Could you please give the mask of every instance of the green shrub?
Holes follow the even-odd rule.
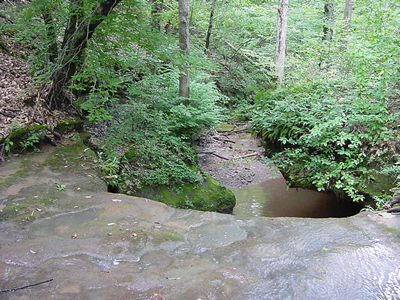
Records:
[[[364,196],[360,192],[368,181],[374,179],[371,170],[375,168],[379,169],[381,164],[390,163],[392,155],[396,152],[396,142],[399,138],[398,125],[395,121],[399,114],[390,112],[385,100],[375,100],[365,94],[360,96],[349,88],[333,82],[298,86],[257,95],[252,124],[253,131],[269,142],[279,143],[284,150],[274,154],[275,161],[291,182],[301,186],[313,186],[320,190],[331,190],[344,192],[355,201],[363,200]]]

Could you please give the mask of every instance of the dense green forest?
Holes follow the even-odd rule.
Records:
[[[393,196],[400,181],[399,143],[400,77],[400,2],[392,0],[290,0],[273,1],[261,0],[147,0],[55,0],[33,0],[29,1],[2,1],[0,15],[1,50],[12,55],[8,46],[11,42],[23,45],[22,56],[28,60],[35,87],[52,111],[65,111],[85,117],[90,122],[96,138],[102,171],[109,184],[126,193],[133,193],[144,186],[197,184],[202,180],[196,165],[197,154],[193,147],[200,133],[223,121],[232,120],[249,121],[253,133],[265,141],[269,156],[264,161],[275,163],[292,185],[332,191],[360,202],[368,195],[374,199],[378,209]],[[370,187],[382,183],[378,190]]]

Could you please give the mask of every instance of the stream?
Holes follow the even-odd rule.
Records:
[[[356,203],[343,200],[338,200],[335,195],[311,190],[291,188],[288,189],[283,176],[239,189],[231,189],[235,194],[237,203],[234,209],[234,214],[239,217],[243,216],[247,217],[252,216],[281,217],[304,217],[317,218],[340,217],[347,217],[359,213],[362,207]]]
[[[248,124],[235,122],[231,125],[221,126],[221,130],[213,135],[203,136],[200,141],[199,153],[209,153],[199,155],[199,163],[203,170],[208,172],[225,186],[233,191],[236,197],[236,205],[234,209],[234,214],[239,217],[263,216],[268,217],[306,217],[313,218],[346,217],[354,215],[360,212],[362,206],[354,202],[337,199],[334,195],[305,189],[287,188],[284,177],[274,165],[267,165],[261,161],[264,151],[260,141],[246,130]],[[237,157],[245,157],[245,159],[237,159]]]
[[[15,300],[80,299],[193,300],[318,299],[400,299],[400,216],[383,212],[363,212],[347,218],[318,218],[266,217],[254,216],[271,210],[264,195],[271,197],[272,189],[267,181],[256,182],[255,175],[250,178],[255,185],[247,184],[251,189],[260,189],[249,198],[251,204],[257,193],[263,193],[258,208],[253,204],[254,214],[240,213],[233,215],[177,209],[147,199],[118,194],[108,193],[106,185],[99,177],[95,155],[85,147],[73,144],[65,152],[62,147],[39,153],[14,157],[0,168],[0,299]],[[243,176],[256,172],[252,163],[245,163]],[[277,190],[287,190],[280,179],[273,183]],[[11,292],[2,291],[39,283],[46,283]],[[238,192],[245,194],[247,188],[244,180]],[[239,166],[228,165],[234,174]]]

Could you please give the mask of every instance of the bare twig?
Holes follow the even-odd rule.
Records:
[[[0,290],[0,293],[12,292],[24,289],[35,286],[39,285],[53,281],[53,279],[48,279],[50,280],[46,280],[38,283],[33,284],[20,287],[16,288],[8,289],[4,290]]]

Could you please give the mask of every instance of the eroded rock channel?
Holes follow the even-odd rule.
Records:
[[[96,175],[96,157],[89,151],[77,144],[46,152],[14,158],[0,168],[0,291],[54,279],[50,282],[24,289],[0,294],[0,299],[393,299],[400,298],[400,216],[377,212],[364,212],[348,218],[333,219],[244,217],[214,213],[175,209],[151,200],[106,192],[106,186]]]
[[[335,195],[309,190],[292,188],[288,189],[284,178],[277,168],[272,164],[266,164],[261,161],[264,151],[258,140],[247,131],[247,124],[235,122],[221,127],[216,132],[201,136],[199,148],[199,165],[216,179],[235,193],[236,199],[236,205],[234,209],[234,215],[241,217],[261,216],[274,217],[311,217],[315,218],[338,217],[345,217],[354,215],[360,212],[362,206],[354,202],[336,199]]]

